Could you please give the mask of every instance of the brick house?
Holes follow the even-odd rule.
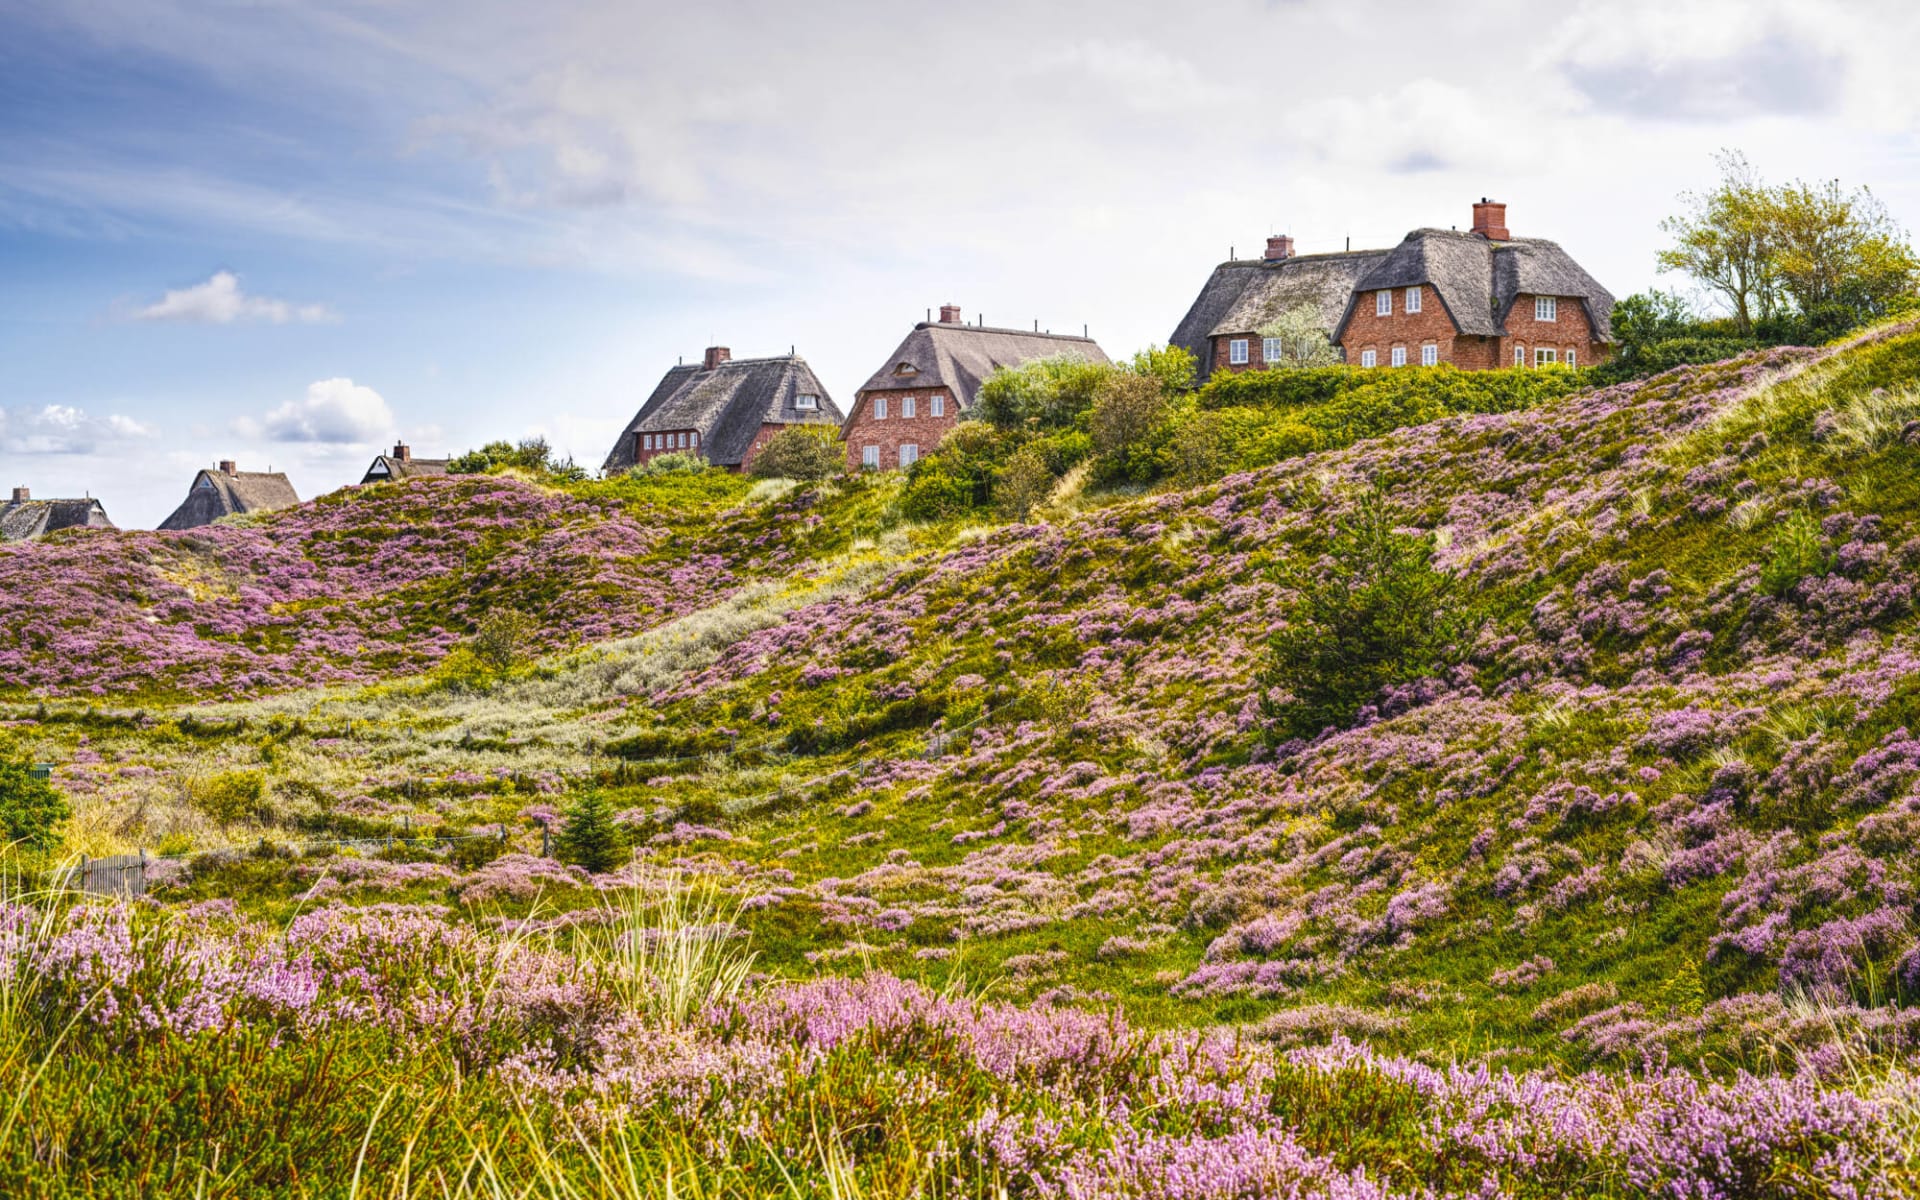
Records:
[[[227,516],[275,510],[297,505],[300,501],[286,474],[273,472],[239,472],[233,460],[223,460],[215,469],[204,469],[198,472],[185,500],[158,528],[162,530],[183,530],[206,525]]]
[[[397,442],[391,453],[377,456],[361,479],[361,484],[399,481],[412,478],[447,475],[449,459],[423,459],[415,457],[406,443]]]
[[[938,321],[920,322],[858,392],[840,433],[847,445],[849,470],[904,468],[935,447],[973,405],[980,386],[995,370],[1045,358],[1071,356],[1105,364],[1109,359],[1090,337],[988,327],[963,322],[959,306],[942,305]]]
[[[76,527],[115,529],[99,500],[91,498],[34,500],[28,487],[13,487],[10,501],[0,506],[0,542],[24,541],[63,529]]]
[[[1505,205],[1483,199],[1474,205],[1470,230],[1414,229],[1396,248],[1295,256],[1291,237],[1270,238],[1264,259],[1221,263],[1170,340],[1196,354],[1200,381],[1217,370],[1257,370],[1278,357],[1279,346],[1260,332],[1286,311],[1309,304],[1348,365],[1372,367],[1449,364],[1464,369],[1547,364],[1592,365],[1606,359],[1613,339],[1610,322],[1613,297],[1554,241],[1512,237],[1505,225]]]
[[[840,411],[805,360],[796,354],[779,357],[733,360],[727,347],[710,347],[699,365],[681,364],[669,370],[618,439],[604,462],[602,472],[611,476],[669,452],[703,455],[712,465],[743,471],[766,442],[788,426],[808,424],[831,426],[841,422]]]

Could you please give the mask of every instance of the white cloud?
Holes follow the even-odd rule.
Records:
[[[221,270],[204,282],[184,289],[168,290],[161,300],[137,310],[134,315],[138,320],[218,324],[230,324],[236,321],[267,321],[275,324],[324,322],[335,319],[334,314],[322,304],[298,305],[287,301],[246,294],[241,288],[239,279],[233,272]]]
[[[153,435],[153,429],[136,420],[119,414],[97,417],[75,406],[49,404],[37,409],[0,410],[0,451],[25,455],[86,455]]]
[[[285,402],[258,421],[245,418],[235,422],[234,431],[246,437],[264,436],[273,441],[349,446],[370,444],[385,439],[395,428],[395,418],[385,400],[374,390],[342,377],[310,383],[303,399]]]

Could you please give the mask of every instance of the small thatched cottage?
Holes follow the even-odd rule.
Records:
[[[409,445],[397,442],[391,453],[377,456],[360,481],[361,485],[396,481],[420,477],[443,476],[448,473],[448,459],[422,459],[413,457]]]
[[[1110,360],[1090,337],[985,327],[964,323],[958,305],[942,305],[938,322],[919,322],[858,393],[840,435],[847,444],[849,469],[905,468],[935,446],[973,405],[981,384],[997,370],[1044,358],[1075,357],[1102,364]]]
[[[838,425],[841,412],[805,360],[796,354],[780,357],[733,360],[727,347],[708,348],[700,365],[681,364],[669,370],[619,437],[603,464],[603,473],[614,475],[667,453],[699,454],[713,465],[744,471],[763,445],[781,430],[798,424]]]
[[[1296,256],[1292,237],[1270,237],[1263,260],[1234,260],[1219,265],[1170,340],[1194,353],[1201,382],[1216,371],[1254,370],[1279,360],[1286,351],[1272,326],[1280,317],[1305,306],[1348,364],[1368,367],[1449,364],[1465,369],[1547,364],[1592,365],[1610,353],[1612,296],[1554,241],[1512,237],[1505,223],[1505,204],[1484,200],[1474,205],[1471,230],[1416,229],[1394,248]]]
[[[162,530],[183,530],[206,525],[230,515],[269,511],[297,505],[300,499],[284,473],[239,472],[234,461],[224,460],[214,469],[203,469],[197,474],[186,499],[158,528]]]
[[[100,502],[94,498],[33,500],[28,487],[14,487],[9,501],[0,510],[0,542],[24,541],[63,529],[77,527],[111,529],[115,528]]]

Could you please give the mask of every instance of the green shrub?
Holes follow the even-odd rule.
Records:
[[[1065,356],[1028,361],[1016,367],[998,369],[983,383],[976,396],[975,417],[1001,430],[1067,428],[1082,414],[1090,410],[1101,384],[1122,367]]]
[[[1325,562],[1298,568],[1281,580],[1297,591],[1281,628],[1269,641],[1270,663],[1261,676],[1266,689],[1283,689],[1289,697],[1277,702],[1268,697],[1268,711],[1282,736],[1310,736],[1330,725],[1345,725],[1386,686],[1434,676],[1461,660],[1479,624],[1460,579],[1432,567],[1433,537],[1399,532],[1382,497],[1368,493],[1333,537]]]
[[[237,769],[212,773],[190,781],[188,785],[189,800],[196,809],[210,818],[223,824],[229,824],[265,814],[266,778],[262,771],[250,769]]]
[[[71,814],[66,800],[49,781],[36,776],[29,761],[8,756],[0,756],[0,828],[6,843],[22,845],[37,850],[51,850],[58,842],[57,826]]]
[[[510,608],[492,608],[481,617],[468,643],[477,659],[485,666],[497,673],[506,673],[529,659],[537,625],[528,615]]]
[[[545,438],[535,437],[521,441],[517,446],[504,441],[495,441],[456,457],[448,463],[448,474],[480,474],[510,468],[528,471],[546,478],[552,482],[577,482],[587,478],[587,472],[570,458],[557,458]]]
[[[755,478],[783,478],[807,481],[823,480],[845,472],[846,453],[833,426],[822,425],[797,425],[783,430],[768,441],[755,456],[749,469]]]
[[[1016,448],[1015,439],[980,420],[962,420],[943,438],[932,454],[920,458],[910,467],[901,501],[902,513],[911,519],[930,521],[953,519],[985,508],[991,503],[994,484],[1000,470]]]
[[[1163,473],[1162,452],[1170,434],[1169,421],[1175,402],[1161,381],[1151,376],[1128,372],[1110,376],[1097,392],[1090,418],[1090,447],[1095,460],[1095,474],[1103,482],[1126,481],[1146,483]]]
[[[1760,582],[1764,591],[1776,597],[1783,596],[1802,580],[1810,576],[1824,576],[1832,569],[1832,558],[1822,548],[1819,524],[1810,513],[1798,509],[1783,520],[1769,546],[1767,559],[1762,565]]]
[[[1030,444],[1014,454],[1004,471],[995,490],[995,509],[1005,519],[1025,521],[1035,508],[1044,503],[1054,489],[1058,477],[1049,469],[1042,452]]]
[[[596,790],[583,791],[564,811],[562,827],[555,841],[554,852],[561,861],[586,868],[589,872],[600,874],[615,870],[627,861],[630,849],[624,831],[612,818],[612,809],[603,794]]]
[[[706,472],[711,466],[703,456],[689,452],[677,451],[657,456],[643,463],[630,468],[628,474],[635,477],[645,478],[682,473],[690,474]]]

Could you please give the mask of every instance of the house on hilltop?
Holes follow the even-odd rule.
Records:
[[[840,433],[847,445],[849,469],[905,468],[934,446],[973,406],[981,384],[996,370],[1044,358],[1075,357],[1102,364],[1110,360],[1090,337],[994,328],[964,323],[958,305],[942,305],[938,321],[919,322],[881,367],[860,389]]]
[[[185,500],[158,528],[162,530],[183,530],[206,525],[230,515],[270,511],[299,504],[299,497],[284,473],[262,472],[239,472],[233,460],[224,460],[214,469],[204,469],[198,472]]]
[[[1219,265],[1170,340],[1195,354],[1199,382],[1216,372],[1257,369],[1278,361],[1284,348],[1268,331],[1279,316],[1306,305],[1350,366],[1450,365],[1465,369],[1544,364],[1592,365],[1607,358],[1613,339],[1610,321],[1613,297],[1554,241],[1512,237],[1505,224],[1506,205],[1484,199],[1474,205],[1470,230],[1414,229],[1394,248],[1296,256],[1292,237],[1270,237],[1262,260],[1233,260]]]
[[[790,425],[838,425],[841,412],[804,359],[796,354],[764,358],[733,360],[727,347],[708,347],[700,365],[681,364],[669,370],[618,439],[603,464],[603,474],[615,474],[669,452],[702,455],[712,465],[743,471],[769,439]]]
[[[10,500],[0,508],[0,542],[24,541],[67,528],[116,528],[98,500],[92,498],[32,500],[29,487],[13,487]]]
[[[359,482],[363,485],[422,477],[443,476],[448,473],[449,459],[420,459],[413,456],[409,446],[403,442],[397,442],[391,453],[377,456]]]

